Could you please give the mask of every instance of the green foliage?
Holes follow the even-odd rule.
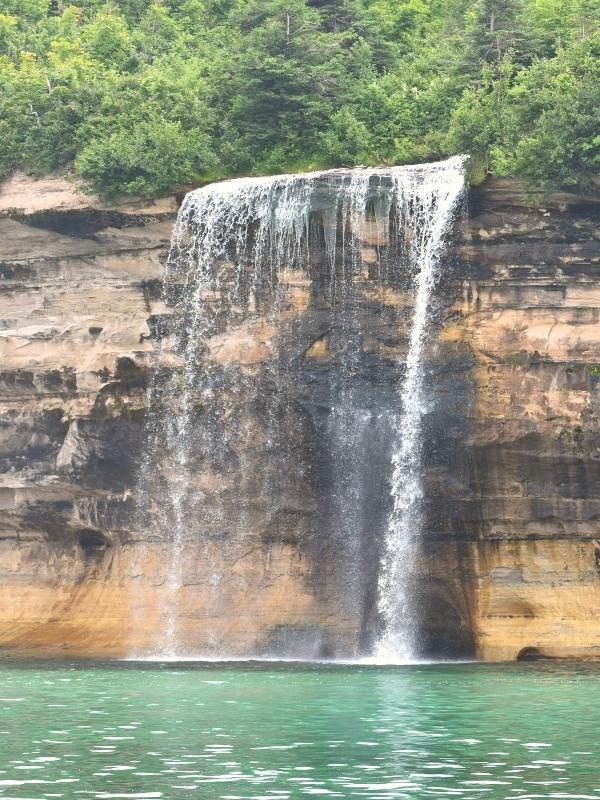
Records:
[[[79,174],[88,180],[95,189],[105,196],[110,197],[117,192],[129,195],[149,194],[158,195],[165,193],[174,185],[182,183],[196,175],[200,175],[216,166],[216,159],[207,136],[197,131],[192,131],[183,136],[180,123],[171,122],[159,116],[152,116],[146,119],[132,119],[120,129],[93,139],[76,157],[75,166]]]
[[[323,134],[323,152],[328,163],[337,166],[351,166],[369,161],[370,141],[370,136],[366,125],[355,116],[351,108],[344,106],[332,115],[330,128]]]
[[[558,186],[570,186],[581,183],[598,170],[600,162],[600,64],[596,54],[600,51],[600,38],[596,36],[559,53],[551,59],[535,59],[528,69],[517,69],[508,56],[495,67],[484,70],[484,79],[478,87],[465,92],[454,113],[449,138],[456,149],[469,149],[479,160],[485,160],[489,169],[496,174],[518,174],[532,186],[548,189]]]
[[[86,27],[83,32],[82,41],[86,53],[93,59],[105,67],[112,67],[118,70],[126,68],[133,56],[133,45],[126,21],[118,14],[109,9],[100,11]]]
[[[89,189],[105,196],[155,195],[221,175],[271,172],[323,166],[413,162],[464,152],[471,154],[471,179],[480,181],[486,173],[520,175],[531,188],[550,189],[589,181],[600,165],[600,0],[111,0],[3,0],[0,17],[0,172],[20,167],[36,174],[69,166],[85,179]]]
[[[524,364],[525,358],[525,353],[521,352],[511,353],[506,355],[506,363],[515,368]]]

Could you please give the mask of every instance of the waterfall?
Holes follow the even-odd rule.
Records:
[[[383,633],[377,644],[377,655],[385,658],[412,660],[418,652],[418,605],[414,601],[414,588],[411,584],[416,548],[422,526],[421,507],[424,492],[422,468],[422,421],[427,406],[423,352],[428,342],[429,324],[431,318],[432,296],[438,277],[438,269],[452,215],[463,190],[464,180],[461,159],[453,159],[447,169],[427,171],[420,181],[414,182],[414,175],[409,173],[399,191],[409,202],[413,232],[412,258],[417,267],[415,278],[415,298],[405,375],[400,391],[401,413],[392,459],[391,491],[393,506],[389,519],[380,574],[378,607],[383,620]]]
[[[156,653],[173,657],[189,655],[178,611],[179,596],[186,582],[186,549],[192,536],[206,537],[209,554],[212,541],[235,542],[256,516],[257,493],[277,493],[282,481],[275,468],[257,480],[240,444],[242,424],[228,425],[228,397],[245,396],[263,408],[262,447],[287,463],[294,459],[281,431],[281,406],[289,389],[285,359],[278,353],[275,330],[290,315],[287,289],[300,273],[330,310],[328,333],[340,355],[336,369],[329,372],[330,411],[326,425],[333,474],[325,519],[342,552],[340,585],[348,584],[348,607],[352,607],[352,583],[361,569],[359,550],[351,545],[351,530],[365,502],[364,474],[355,448],[366,447],[376,425],[380,441],[391,442],[389,481],[391,500],[382,542],[377,604],[383,630],[375,649],[384,658],[412,656],[418,611],[409,590],[415,547],[422,523],[421,426],[427,402],[423,354],[428,342],[433,294],[445,241],[463,186],[463,157],[433,164],[379,169],[332,170],[305,174],[236,179],[206,186],[187,195],[179,211],[166,267],[164,297],[172,313],[163,330],[165,344],[159,351],[148,391],[150,440],[140,480],[141,493],[155,512],[155,525],[168,545],[166,621]],[[353,377],[361,368],[361,320],[356,286],[369,281],[395,286],[403,282],[414,295],[408,350],[397,394],[397,408],[383,415],[365,407]],[[247,325],[264,325],[261,383],[255,362],[239,367],[218,355],[228,331]],[[239,479],[235,507],[206,501],[208,484],[226,480],[234,461]],[[223,578],[216,569],[208,581],[214,598],[227,598]],[[377,242],[375,263],[365,266],[363,256],[365,234]],[[228,645],[215,638],[213,650],[221,654]],[[315,258],[319,246],[326,258]],[[248,420],[246,435],[254,435]]]

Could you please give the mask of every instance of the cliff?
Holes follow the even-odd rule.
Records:
[[[471,372],[474,394],[469,416],[464,489],[451,503],[459,513],[453,531],[469,563],[462,578],[468,587],[470,611],[479,656],[490,660],[537,653],[555,657],[593,657],[598,654],[596,621],[600,610],[600,472],[599,465],[600,291],[599,198],[564,194],[546,198],[540,208],[529,208],[513,182],[492,182],[471,193],[468,226],[458,249],[463,263],[456,273],[463,291],[443,334],[465,344],[475,360]]]
[[[525,655],[592,658],[597,654],[593,627],[600,610],[599,387],[600,376],[598,198],[559,194],[532,208],[515,183],[494,181],[472,191],[458,232],[456,254],[444,278],[436,344],[427,358],[435,389],[426,423],[427,534],[421,544],[417,580],[426,649],[435,654],[475,655],[485,659],[511,659]],[[148,523],[138,503],[137,469],[143,452],[148,371],[156,341],[169,338],[169,308],[160,300],[163,265],[178,200],[107,207],[56,178],[35,182],[17,175],[0,189],[0,349],[0,398],[2,481],[0,492],[1,648],[10,653],[121,656],[157,652],[167,610],[167,548],[159,528]],[[330,492],[322,391],[324,375],[343,359],[328,324],[329,312],[303,275],[288,274],[277,316],[263,314],[212,337],[207,358],[224,369],[221,391],[201,404],[202,425],[230,427],[231,452],[197,468],[198,510],[190,519],[193,543],[185,551],[178,623],[187,651],[310,655],[351,655],[369,640],[380,541],[373,534],[387,508],[379,452],[389,446],[385,425],[359,454],[366,485],[362,534],[350,547],[342,532],[328,527]],[[356,391],[376,387],[384,410],[393,406],[396,369],[406,349],[407,297],[373,286],[368,268],[376,244],[365,231],[362,315],[371,332],[362,339]],[[290,384],[278,414],[276,446],[270,437],[274,423],[261,413],[260,392],[269,391],[275,344]],[[247,390],[234,395],[229,389],[232,368],[247,378]],[[161,468],[157,468],[150,510],[160,511]],[[239,492],[255,498],[240,524]],[[202,515],[218,508],[208,528]]]

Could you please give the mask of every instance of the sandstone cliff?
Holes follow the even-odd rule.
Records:
[[[473,190],[459,230],[456,256],[445,277],[438,340],[428,358],[436,389],[426,423],[427,523],[417,575],[425,641],[430,652],[505,659],[536,652],[549,657],[597,656],[596,619],[600,611],[600,442],[598,417],[600,370],[600,250],[598,228],[600,198],[560,195],[531,208],[516,184],[495,181]],[[0,399],[2,479],[0,494],[1,646],[6,652],[119,656],[152,652],[164,627],[167,552],[159,530],[146,523],[136,500],[136,474],[143,444],[148,369],[155,341],[168,336],[169,308],[161,301],[162,268],[178,200],[108,207],[79,194],[59,178],[36,182],[16,175],[0,189],[0,306]],[[179,626],[189,650],[334,655],[353,653],[369,639],[379,542],[371,533],[386,510],[378,453],[386,447],[386,426],[361,456],[371,491],[366,491],[364,530],[352,547],[328,529],[328,474],[321,413],[323,376],[339,355],[323,304],[303,275],[286,275],[285,300],[276,319],[265,314],[212,337],[208,356],[214,364],[231,365],[248,378],[248,393],[231,396],[225,369],[221,393],[202,405],[205,425],[229,425],[235,433],[229,462],[197,465],[198,505],[221,508],[221,521],[186,549]],[[357,386],[378,386],[384,406],[394,402],[395,367],[406,348],[407,297],[373,286],[368,272],[376,242],[365,231],[363,305],[370,332],[359,344],[364,355]],[[274,347],[284,354],[290,389],[278,422],[279,447],[272,447],[256,387],[268,390]],[[240,536],[238,498],[241,485],[256,500],[246,511]],[[151,502],[160,505],[160,469]],[[278,490],[265,497],[265,485]]]
[[[474,392],[466,451],[465,492],[454,500],[460,516],[454,532],[468,556],[469,567],[461,578],[468,586],[478,654],[484,658],[511,658],[530,647],[547,656],[592,657],[598,655],[600,600],[600,430],[599,426],[600,296],[599,197],[564,195],[548,197],[539,208],[528,208],[514,183],[497,181],[471,192],[468,230],[460,246],[462,297],[443,335],[465,343],[474,359],[472,374]]]

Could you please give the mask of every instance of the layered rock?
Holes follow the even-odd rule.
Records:
[[[143,375],[152,346],[150,338],[152,316],[161,311],[160,292],[163,259],[177,205],[175,198],[151,204],[106,208],[60,178],[35,182],[17,175],[0,190],[1,229],[0,284],[0,399],[2,480],[1,485],[0,592],[4,612],[0,638],[8,649],[54,652],[65,650],[80,653],[127,652],[122,638],[129,625],[128,576],[134,568],[128,544],[132,507],[131,496],[139,448],[144,404]]]
[[[538,207],[530,208],[514,183],[497,181],[471,192],[468,237],[460,244],[462,297],[443,336],[466,342],[476,362],[472,372],[474,392],[467,449],[469,465],[465,472],[465,491],[456,503],[468,558],[472,617],[478,656],[489,659],[506,659],[539,653],[549,657],[595,657],[598,653],[596,623],[600,609],[600,576],[597,539],[600,533],[600,429],[599,425],[600,291],[599,198],[563,194],[545,198]]]
[[[598,417],[600,279],[597,198],[562,195],[531,208],[516,184],[495,181],[472,191],[459,233],[457,253],[443,280],[437,342],[428,355],[433,391],[425,430],[427,523],[417,568],[424,641],[431,652],[513,659],[519,654],[594,657],[594,619],[600,608],[600,527]],[[171,597],[166,588],[170,554],[162,532],[151,525],[137,501],[147,408],[146,387],[152,352],[159,339],[168,344],[170,309],[160,300],[163,265],[177,200],[107,207],[58,179],[35,183],[18,176],[1,190],[0,314],[2,458],[5,472],[0,493],[1,644],[10,652],[122,656],[158,652]],[[225,462],[199,463],[195,479],[199,506],[189,525],[195,532],[185,550],[178,630],[188,652],[279,653],[306,656],[357,654],[376,625],[374,601],[382,524],[390,504],[383,466],[390,437],[385,425],[359,456],[366,480],[364,525],[352,548],[328,523],[329,489],[326,378],[343,360],[340,331],[362,330],[356,388],[387,412],[393,411],[410,313],[409,294],[378,285],[369,270],[381,241],[365,230],[359,319],[331,330],[331,309],[303,274],[286,273],[276,314],[264,312],[212,336],[206,358],[223,370],[222,390],[198,403],[198,426],[229,425],[232,448]],[[274,444],[269,438],[275,420],[265,418],[260,400],[275,366],[286,373]],[[149,512],[158,512],[162,466],[157,466]],[[246,391],[231,394],[231,370],[246,377]],[[208,509],[219,509],[220,521],[209,528],[202,520]],[[254,501],[240,512],[240,492]]]

